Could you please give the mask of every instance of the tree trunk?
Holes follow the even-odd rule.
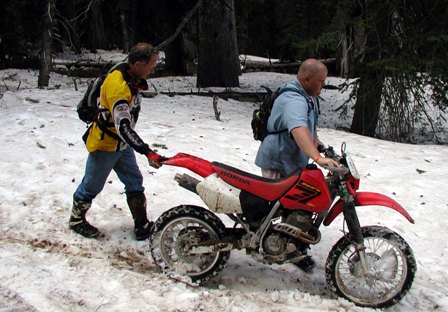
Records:
[[[357,92],[357,97],[354,112],[351,128],[351,132],[365,136],[374,137],[378,121],[381,104],[382,78],[378,72],[366,70],[361,73],[359,84],[359,88]]]
[[[338,18],[344,23],[341,27],[342,31],[342,35],[340,39],[340,47],[338,51],[339,64],[341,76],[348,79],[358,77],[361,73],[357,68],[356,64],[364,64],[365,62],[364,58],[363,58],[366,51],[366,28],[362,18],[366,9],[364,5],[358,2],[349,1],[345,2],[341,2],[338,8]]]
[[[355,49],[355,54],[358,50],[359,67],[354,71],[359,73],[359,87],[357,91],[355,108],[350,132],[371,137],[375,136],[381,106],[383,85],[385,77],[383,66],[378,66],[375,63],[382,59],[382,40],[387,37],[387,23],[388,15],[378,9],[378,5],[376,1],[372,0],[368,0],[360,7],[356,7],[355,14],[361,14],[370,18],[373,22],[365,24],[365,28],[353,30],[356,34],[354,43]]]
[[[197,21],[197,15],[198,7],[201,5],[200,0],[172,0],[165,1],[161,4],[163,20],[167,21],[164,28],[164,37],[171,35],[165,42],[161,44],[165,54],[165,73],[172,75],[192,75],[196,73],[194,63],[197,53],[198,30]]]
[[[103,16],[101,8],[101,0],[92,0],[92,5],[89,11],[89,46],[93,53],[97,51],[95,50],[99,48],[101,49],[105,49],[109,48],[107,44],[106,39],[104,24]]]
[[[236,31],[234,5],[234,0],[223,0],[219,1],[213,0],[204,0],[199,15],[200,20],[198,64],[197,87],[239,87],[239,80],[240,68],[236,36]]]
[[[350,59],[348,54],[349,50],[348,51],[349,42],[348,44],[349,41],[346,35],[344,33],[343,35],[340,42],[339,56],[338,55],[340,73],[341,77],[346,78],[350,77],[349,76],[349,61]]]
[[[128,32],[128,28],[126,14],[126,8],[129,4],[127,0],[120,0],[119,3],[120,20],[121,24],[122,34],[122,45],[123,53],[128,53],[130,50],[130,41]]]
[[[136,39],[138,31],[137,23],[138,19],[139,9],[138,1],[131,1],[131,3],[129,3],[130,9],[130,22],[128,19],[129,33],[129,46],[130,48],[136,44]]]
[[[52,63],[52,50],[53,30],[55,10],[55,0],[48,0],[43,17],[43,28],[42,30],[43,34],[41,47],[40,60],[41,67],[40,67],[38,79],[38,87],[48,87],[50,78],[50,74]]]

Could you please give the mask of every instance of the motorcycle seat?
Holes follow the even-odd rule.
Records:
[[[301,170],[299,169],[283,179],[272,179],[266,178],[250,173],[241,170],[231,166],[217,162],[212,162],[212,168],[221,179],[227,183],[239,189],[243,190],[268,201],[276,201],[286,193],[300,178]]]

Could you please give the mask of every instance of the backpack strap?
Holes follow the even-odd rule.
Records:
[[[285,92],[294,92],[299,94],[305,97],[306,102],[307,100],[308,108],[308,115],[311,110],[317,109],[317,112],[319,112],[319,102],[318,98],[316,98],[317,102],[316,105],[313,101],[308,95],[302,93],[304,92],[304,91],[289,87],[284,87],[286,88],[280,88],[278,91],[277,98],[282,94]],[[287,131],[289,129],[285,129],[276,131],[270,132],[268,132],[267,135],[273,134],[277,134],[282,133]],[[274,106],[275,102],[275,100],[273,104]]]
[[[281,94],[285,93],[286,92],[290,92],[288,91],[299,93],[297,90],[298,89],[290,88],[284,87],[286,88],[281,88],[274,92],[277,92],[277,95],[275,99],[273,105],[272,103],[271,113],[272,111],[273,106],[274,108],[275,102]],[[288,129],[285,129],[281,130],[269,132],[265,135],[267,136],[271,134],[277,134],[282,133],[288,131]]]
[[[102,137],[106,134],[116,140],[120,142],[123,140],[119,137],[119,135],[109,129],[109,128],[114,126],[114,124],[108,123],[103,117],[102,111],[103,112],[109,112],[109,110],[105,108],[99,108],[99,113],[95,121],[94,121],[102,132]],[[122,73],[123,77],[128,84],[129,86],[129,75],[127,72],[128,67],[127,62],[121,62],[116,64],[111,68],[110,68],[106,75],[111,74],[114,70],[118,70]]]
[[[278,97],[285,92],[295,92],[300,94],[300,93],[297,89],[288,87],[284,87],[286,88],[281,88],[276,91],[277,93],[276,99],[275,99],[276,101]],[[277,134],[285,132],[289,131],[287,130],[289,129],[284,129],[276,131],[268,132],[266,136],[272,134]],[[275,104],[275,100],[273,104],[274,106]],[[271,110],[272,112],[272,107]]]
[[[99,114],[97,120],[96,118],[95,122],[102,131],[104,136],[104,134],[106,134],[118,141],[121,142],[122,140],[117,134],[109,129],[109,125],[106,120],[105,121],[101,114]]]

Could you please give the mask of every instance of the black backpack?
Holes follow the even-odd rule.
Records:
[[[102,74],[94,80],[90,82],[86,91],[83,97],[77,106],[77,112],[80,119],[86,123],[87,123],[88,127],[86,131],[82,137],[85,144],[94,121],[98,125],[101,130],[108,135],[116,140],[121,141],[121,138],[115,133],[108,129],[109,126],[113,126],[113,124],[109,125],[106,120],[102,119],[100,113],[108,110],[99,108],[99,99],[100,95],[101,87],[108,74],[118,68],[119,69],[127,63],[118,63],[111,68],[107,73]],[[122,66],[119,68],[117,67]]]
[[[83,97],[77,106],[77,112],[80,119],[85,123],[89,124],[97,120],[98,116],[103,110],[100,109],[98,103],[98,98],[100,97],[100,93],[101,87],[107,75],[118,67],[118,66],[123,63],[119,63],[114,66],[106,73],[102,74],[94,80],[90,82],[86,91]]]
[[[279,87],[276,91],[272,91],[269,87],[261,86],[266,89],[267,93],[264,97],[262,102],[259,108],[254,110],[251,125],[253,132],[253,136],[255,140],[263,141],[267,135],[272,134],[279,133],[287,131],[287,129],[282,130],[273,132],[269,132],[267,129],[267,125],[269,117],[271,113],[272,108],[275,101],[278,96],[287,91],[299,92],[295,89],[291,88],[285,88]]]

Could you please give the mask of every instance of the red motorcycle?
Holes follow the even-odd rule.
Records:
[[[371,192],[358,192],[360,177],[351,158],[345,151],[346,146],[343,142],[340,156],[330,147],[321,152],[339,162],[340,166],[335,168],[325,168],[328,172],[327,176],[313,163],[285,178],[276,180],[267,179],[218,162],[211,162],[188,154],[180,153],[163,160],[162,164],[186,168],[202,177],[201,181],[187,174],[177,174],[175,178],[179,185],[199,195],[208,209],[190,205],[177,206],[163,213],[155,222],[150,241],[152,257],[163,272],[174,278],[187,278],[194,283],[202,283],[217,275],[224,268],[232,249],[243,249],[257,261],[271,264],[296,263],[307,257],[307,249],[321,241],[321,224],[328,226],[338,215],[343,214],[347,228],[346,234],[332,247],[326,262],[326,279],[332,291],[360,306],[377,308],[391,306],[403,298],[411,286],[416,272],[416,262],[411,248],[401,236],[383,226],[360,226],[356,208],[372,205],[388,207],[399,212],[410,222],[415,222],[401,205],[387,196]],[[233,227],[226,227],[216,214],[226,214],[234,223]]]

